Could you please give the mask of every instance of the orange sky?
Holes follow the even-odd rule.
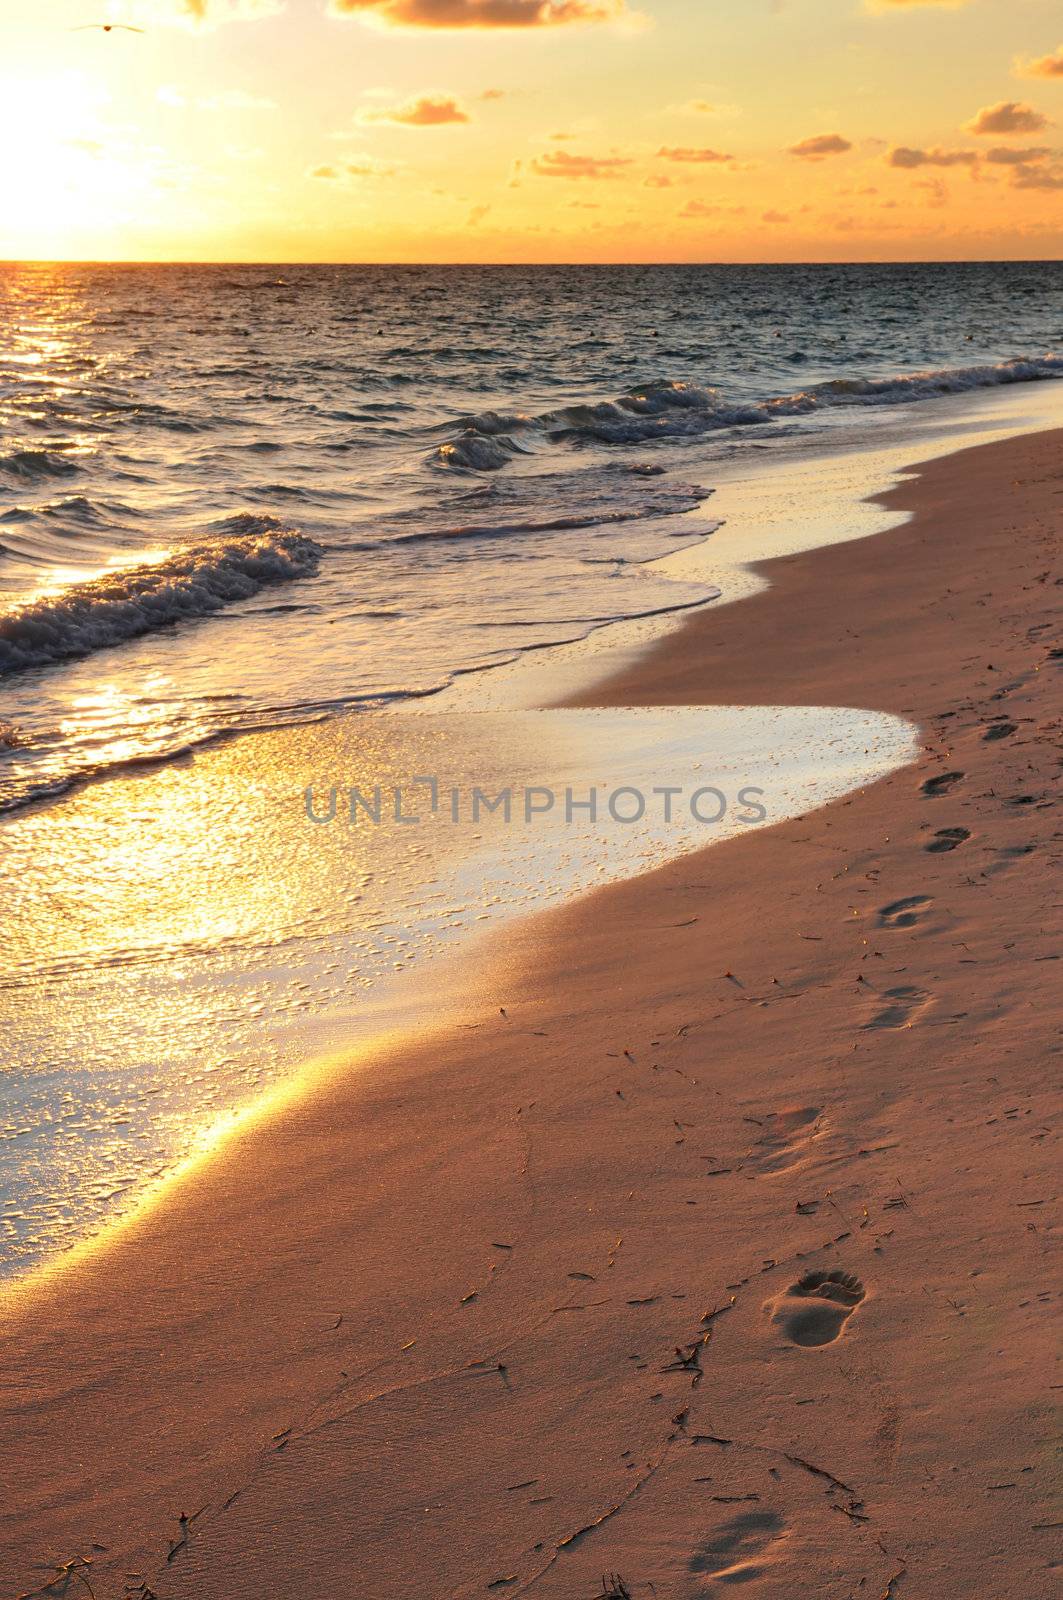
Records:
[[[6,156],[0,176],[0,258],[417,261],[740,260],[1058,257],[1063,250],[1063,17],[1057,0],[4,0],[0,29],[0,117]],[[79,26],[109,20],[144,32]]]

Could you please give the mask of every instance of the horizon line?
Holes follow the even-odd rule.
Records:
[[[544,261],[443,259],[439,260],[367,259],[352,260],[308,259],[247,259],[196,257],[139,257],[121,258],[97,257],[59,258],[27,256],[0,259],[0,268],[32,266],[62,267],[67,266],[180,266],[246,268],[336,267],[341,268],[515,268],[519,269],[647,267],[818,267],[851,266],[905,267],[917,266],[1056,265],[1063,263],[1063,256],[988,256],[948,257],[784,259],[706,260],[651,259],[645,260],[596,261],[561,259]]]

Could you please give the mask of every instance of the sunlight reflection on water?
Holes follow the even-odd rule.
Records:
[[[8,1021],[0,1182],[8,1203],[1,1218],[9,1271],[94,1228],[192,1152],[222,1121],[310,1057],[366,1036],[392,1008],[417,1009],[412,973],[506,918],[540,908],[748,828],[738,794],[746,786],[762,790],[767,823],[803,811],[889,770],[913,755],[912,729],[897,719],[862,712],[799,708],[678,708],[425,716],[359,715],[242,740],[148,774],[92,786],[57,807],[12,817],[2,825],[9,893],[3,911],[0,1003]],[[384,794],[380,824],[346,821],[342,799],[327,826],[307,820],[305,790],[312,785],[317,813],[325,816],[330,787],[371,795],[379,783]],[[638,823],[614,822],[606,801],[622,785],[642,792],[647,810]],[[491,796],[508,787],[515,794],[512,820],[483,811],[472,821],[471,794],[478,787]],[[711,785],[728,803],[719,822],[695,821],[689,796]],[[522,795],[530,785],[557,796],[552,813],[524,822]],[[579,808],[565,820],[563,795],[585,800],[592,785],[598,794],[598,821]],[[396,824],[390,797],[394,785],[404,789],[403,811],[421,816],[419,824]],[[442,793],[433,815],[417,775],[437,775]],[[670,822],[653,789],[678,786]],[[697,807],[709,819],[721,809],[711,798]],[[456,824],[449,806],[452,787],[460,795]]]

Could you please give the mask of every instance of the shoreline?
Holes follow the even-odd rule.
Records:
[[[506,929],[468,1025],[403,1047],[364,1080],[337,1069],[226,1146],[111,1243],[53,1276],[15,1287],[0,1311],[16,1359],[1,1403],[9,1460],[19,1461],[10,1576],[16,1592],[37,1564],[91,1553],[96,1600],[124,1590],[116,1575],[137,1570],[157,1595],[330,1594],[345,1583],[372,1597],[412,1593],[427,1570],[438,1593],[590,1593],[601,1570],[621,1571],[637,1596],[691,1573],[724,1573],[723,1556],[762,1564],[763,1594],[788,1593],[811,1558],[826,1582],[893,1576],[929,1597],[995,1570],[998,1540],[1043,1489],[1036,1466],[1010,1490],[974,1494],[973,1470],[1015,1475],[1015,1415],[1030,1425],[1030,1462],[1044,1446],[1023,1370],[1049,1331],[1023,1251],[1040,1251],[1025,1225],[1044,1201],[1044,1142],[1007,1149],[973,1113],[1031,1100],[1034,1126],[1044,1105],[1053,965],[1034,955],[1050,827],[1045,746],[1020,719],[1047,716],[1046,646],[1026,633],[1052,619],[1044,570],[1056,432],[969,448],[929,464],[885,498],[916,517],[871,538],[763,563],[772,587],[729,605],[703,608],[573,705],[833,704],[851,687],[860,705],[913,717],[934,737],[920,763],[810,815],[699,853]],[[802,1344],[808,1308],[785,1293],[801,1262],[857,1273],[861,1299],[812,1319],[839,1336]],[[1007,1550],[1009,1592],[1033,1597],[1048,1577],[1038,1531]],[[958,944],[992,954],[998,995],[974,993]],[[1024,1079],[989,1088],[1000,1015]],[[984,740],[996,706],[1013,713],[1012,734]],[[993,1219],[975,1243],[956,1229],[983,1210]],[[929,853],[938,829],[962,826],[969,838]],[[661,1371],[709,1331],[694,1367]],[[919,784],[958,769],[967,775],[933,796]],[[986,1306],[994,1339],[1011,1353],[987,1368]],[[998,786],[1023,783],[1031,803],[999,801]],[[926,1179],[949,1175],[954,1212]],[[1034,1311],[1017,1317],[1013,1291],[1029,1291]],[[963,518],[962,556],[942,534]],[[975,1461],[950,1484],[943,1461]],[[1022,1192],[1001,1221],[994,1196]],[[1030,947],[1005,959],[1002,934]]]

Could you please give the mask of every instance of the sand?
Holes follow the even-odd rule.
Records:
[[[713,848],[510,929],[467,998],[465,1022],[326,1068],[223,1145],[104,1245],[4,1297],[0,1407],[0,1592],[303,1600],[509,1595],[580,1600],[605,1592],[650,1597],[744,1594],[1034,1600],[1048,1592],[1061,1534],[1050,1452],[1059,1324],[1051,1250],[1059,1166],[1050,1126],[1060,1033],[1057,774],[1060,721],[1056,574],[1063,434],[1044,433],[947,456],[890,494],[913,520],[875,538],[770,563],[770,589],[729,607],[705,610],[617,672],[587,703],[846,703],[900,713],[920,724],[927,747],[917,764],[819,812]]]

